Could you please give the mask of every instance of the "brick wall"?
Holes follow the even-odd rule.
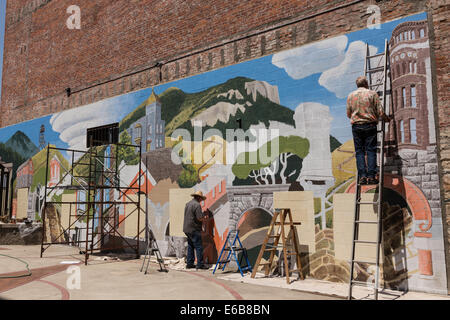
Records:
[[[382,22],[424,11],[429,12],[434,92],[436,104],[438,148],[440,154],[439,171],[443,177],[442,194],[445,222],[450,225],[450,104],[450,62],[448,58],[450,24],[448,18],[450,4],[445,0],[368,0],[364,1],[344,0],[261,0],[257,1],[227,0],[156,1],[146,0],[80,0],[76,2],[81,9],[81,30],[70,30],[66,27],[67,9],[74,2],[67,0],[8,0],[7,8],[0,127],[20,122],[165,82],[298,46],[310,42],[365,28],[370,14],[366,11],[369,4],[376,4],[381,8]],[[450,230],[447,224],[446,242],[448,254],[446,264],[450,267]],[[74,93],[68,98],[64,90],[70,87]],[[161,69],[153,67],[158,60],[164,63]],[[320,13],[340,5],[340,9],[321,14]]]

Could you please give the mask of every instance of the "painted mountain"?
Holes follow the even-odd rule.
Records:
[[[264,82],[244,77],[237,77],[197,93],[186,93],[179,89],[173,87],[168,89],[159,95],[162,106],[161,115],[166,124],[165,136],[170,136],[176,128],[186,128],[194,138],[194,126],[201,122],[203,127],[203,132],[211,128],[218,129],[226,138],[226,129],[233,129],[240,128],[237,119],[241,120],[242,129],[246,130],[252,125],[263,123],[268,126],[270,121],[276,121],[295,126],[293,118],[294,111],[281,105],[277,87]],[[120,122],[120,131],[127,129],[134,122],[145,115],[145,101]],[[341,144],[334,137],[330,137],[332,151]]]
[[[227,128],[238,128],[237,119],[242,119],[242,129],[246,130],[253,124],[263,122],[268,125],[270,119],[293,125],[293,111],[279,104],[278,89],[264,82],[242,77],[238,77],[198,93],[188,94],[177,88],[169,88],[159,96],[162,104],[162,120],[166,120],[166,135],[170,136],[173,131],[178,128],[185,128],[193,133],[193,124],[197,121],[202,121],[204,129],[215,128],[221,131],[224,135]],[[121,130],[126,128],[137,119],[145,114],[144,105],[142,104],[121,122]]]
[[[28,136],[21,131],[18,131],[4,144],[19,154],[24,158],[27,159],[31,157],[38,152],[39,152],[39,150],[35,144],[30,140]]]

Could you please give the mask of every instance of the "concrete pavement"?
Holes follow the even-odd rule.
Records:
[[[79,250],[70,246],[51,246],[44,254],[44,258],[40,259],[40,246],[0,246],[0,275],[8,274],[13,275],[27,274],[25,265],[18,261],[1,255],[6,254],[26,261],[32,270],[32,276],[15,279],[0,279],[0,298],[18,300],[90,300],[95,299],[118,300],[338,300],[346,298],[349,285],[308,279],[293,282],[287,286],[285,279],[278,277],[264,278],[259,273],[254,280],[247,273],[244,278],[237,272],[217,272],[214,276],[211,270],[184,270],[184,261],[167,260],[170,268],[168,273],[159,272],[158,264],[151,262],[148,275],[140,272],[142,259],[126,259],[128,256],[119,256],[119,259],[108,256],[91,256],[88,266],[83,265],[84,256],[79,254]],[[450,300],[450,296],[444,296],[413,292],[403,293],[395,291],[384,291],[378,298],[385,300]],[[360,299],[371,298],[372,290],[358,287],[354,291],[354,297]]]
[[[0,250],[0,254],[5,254],[22,259],[28,263],[33,272],[39,270],[39,276],[34,278],[30,277],[18,279],[0,279],[0,298],[4,299],[25,300],[58,300],[62,299],[79,300],[104,299],[109,300],[279,300],[313,300],[336,299],[319,295],[293,291],[282,288],[273,288],[269,290],[263,286],[219,279],[209,270],[202,270],[196,271],[171,269],[168,273],[159,272],[157,264],[151,263],[148,275],[140,272],[142,259],[122,260],[111,260],[107,257],[98,257],[92,256],[87,267],[82,263],[84,256],[79,254],[78,249],[62,246],[52,246],[40,259],[40,246],[2,246],[4,250]],[[26,273],[25,265],[6,257],[0,256],[0,274],[11,273]],[[80,279],[80,289],[72,288],[76,282],[72,281],[75,273],[67,273],[67,268],[71,266],[64,263],[80,263],[74,266],[79,269]],[[64,266],[59,270],[54,269],[58,266]],[[11,283],[19,285],[11,288]],[[24,284],[19,281],[29,281]]]

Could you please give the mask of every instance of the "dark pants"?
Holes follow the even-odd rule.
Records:
[[[369,124],[355,124],[352,126],[352,130],[356,155],[356,161],[357,165],[358,175],[361,179],[363,177],[374,178],[377,172],[377,126],[374,122]],[[366,152],[367,154],[367,166],[365,160]]]
[[[187,251],[187,265],[190,266],[194,265],[195,258],[194,255],[194,248],[196,253],[197,259],[197,267],[203,266],[203,248],[202,243],[201,232],[199,231],[194,231],[196,232],[189,233],[185,233],[187,237],[188,244]]]

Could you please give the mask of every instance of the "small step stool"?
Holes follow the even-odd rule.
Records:
[[[240,231],[237,231],[234,239],[231,244],[231,235],[230,231],[228,234],[225,242],[220,253],[218,260],[214,269],[213,274],[214,274],[217,268],[222,268],[222,271],[224,271],[225,267],[231,260],[231,255],[232,255],[237,264],[242,277],[244,276],[244,271],[248,271],[252,272],[252,268],[248,259],[247,250],[243,247],[238,235]],[[245,258],[247,265],[243,267],[241,266],[242,258]],[[241,261],[238,261],[237,253],[242,252]],[[226,252],[228,252],[227,258],[224,260],[222,260]],[[236,241],[237,241],[239,246],[237,246]]]
[[[146,251],[144,257],[143,263],[141,267],[141,272],[143,271],[146,260],[147,258],[147,265],[146,265],[144,274],[147,274],[151,257],[153,253],[154,254],[156,258],[160,268],[159,272],[165,272],[167,273],[168,271],[165,265],[164,260],[159,250],[156,239],[150,227],[148,227],[147,236],[148,234],[148,241]]]
[[[275,253],[281,248],[283,252],[284,264],[287,284],[290,284],[290,273],[297,272],[302,280],[304,279],[301,265],[299,249],[299,244],[295,226],[302,224],[299,222],[294,222],[292,216],[291,210],[287,207],[282,209],[275,209],[266,237],[262,245],[251,277],[255,278],[258,266],[264,266],[265,270],[265,277],[269,276],[271,266],[272,266]],[[297,269],[289,270],[288,256],[296,256],[296,265]],[[265,252],[270,252],[270,256],[268,261],[264,263],[260,263]],[[275,226],[279,226],[278,232],[274,234],[273,233]],[[289,231],[287,237],[286,234],[285,226],[289,226]],[[288,250],[288,247],[293,247],[294,251]],[[269,243],[269,239],[274,242]]]

